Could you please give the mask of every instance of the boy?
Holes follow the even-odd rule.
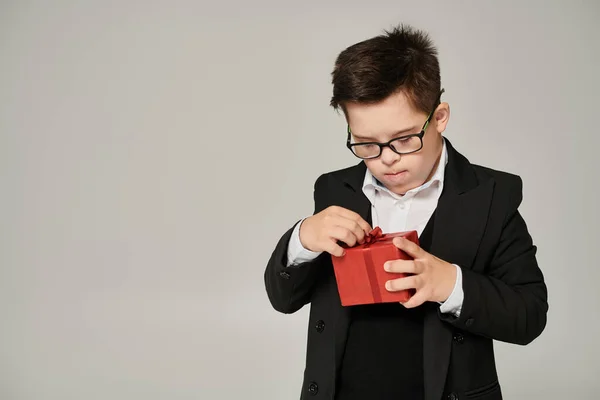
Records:
[[[267,265],[264,277],[267,294],[274,309],[290,314],[311,303],[302,399],[377,400],[502,399],[495,363],[492,340],[526,345],[538,337],[546,326],[547,288],[535,257],[536,247],[518,210],[522,197],[522,181],[518,176],[471,164],[442,134],[450,118],[449,105],[441,101],[440,73],[437,52],[426,34],[403,25],[382,35],[351,46],[338,55],[332,75],[333,88],[332,107],[343,109],[347,122],[347,148],[361,160],[357,165],[321,175],[314,186],[315,213],[297,223],[282,236]],[[385,232],[418,230],[419,245],[397,237],[393,243],[415,259],[388,261],[384,268],[393,273],[411,273],[408,277],[387,281],[386,290],[416,289],[415,295],[404,304],[388,303],[341,307],[330,256],[340,256],[344,250],[341,243],[351,246],[363,242],[366,233],[378,225]]]

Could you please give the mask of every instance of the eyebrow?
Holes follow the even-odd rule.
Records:
[[[391,135],[391,137],[395,137],[405,133],[417,133],[418,127],[414,126],[415,127],[409,127],[409,128],[397,131]],[[373,141],[375,141],[375,138],[367,136],[360,136],[356,135],[351,131],[352,135],[357,139]]]

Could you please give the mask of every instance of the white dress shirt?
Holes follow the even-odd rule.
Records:
[[[444,139],[441,157],[438,166],[431,179],[422,185],[406,192],[403,196],[393,193],[377,180],[367,168],[362,188],[363,192],[371,203],[372,227],[380,226],[383,233],[388,233],[415,230],[421,235],[437,206],[438,200],[443,190],[445,169],[448,159],[446,144]],[[288,245],[288,266],[313,260],[321,253],[311,251],[303,247],[300,241],[299,232],[302,221],[296,225]],[[451,313],[459,317],[464,297],[462,286],[462,274],[459,266],[455,265],[457,273],[454,289],[448,299],[440,305],[440,312],[445,313]]]

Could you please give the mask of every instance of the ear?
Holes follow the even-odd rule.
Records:
[[[437,132],[440,133],[444,132],[448,123],[450,116],[450,111],[449,104],[443,101],[437,108],[434,114],[433,118],[435,122]]]

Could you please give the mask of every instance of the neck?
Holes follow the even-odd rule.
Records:
[[[430,181],[435,173],[439,165],[441,158],[443,147],[443,139],[438,142],[438,144],[437,155],[436,160],[426,180],[425,179],[425,183]]]

